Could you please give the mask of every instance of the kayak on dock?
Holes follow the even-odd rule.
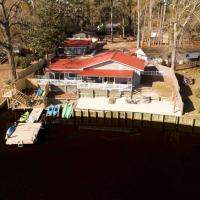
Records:
[[[73,113],[73,105],[70,101],[70,103],[68,103],[67,109],[65,114],[65,118],[69,119],[70,118],[72,117]]]
[[[60,111],[60,105],[58,103],[56,106],[55,104],[52,115],[55,116],[59,117]]]
[[[21,115],[18,121],[22,123],[22,122],[26,122],[29,117],[30,114],[29,111],[27,111]]]
[[[62,118],[65,118],[65,115],[68,107],[68,103],[67,101],[64,105],[62,112]]]
[[[54,105],[51,104],[47,109],[47,116],[52,116],[53,114],[54,109]]]
[[[12,135],[16,129],[17,125],[15,124],[11,126],[10,126],[7,131],[6,134],[6,135],[8,138],[12,136]]]
[[[41,96],[43,95],[43,90],[40,88],[38,88],[36,96],[40,97]]]

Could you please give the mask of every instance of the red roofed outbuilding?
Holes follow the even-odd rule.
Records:
[[[84,55],[90,52],[95,48],[97,43],[92,42],[92,39],[88,38],[87,40],[87,38],[83,39],[75,39],[71,38],[73,39],[68,39],[64,41],[64,53],[67,55]]]

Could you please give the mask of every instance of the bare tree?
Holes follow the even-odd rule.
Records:
[[[172,42],[172,48],[171,63],[171,67],[174,71],[175,70],[176,54],[177,43],[177,39],[180,38],[181,34],[185,31],[184,30],[190,21],[191,20],[196,16],[196,13],[200,11],[200,4],[199,0],[180,0],[182,1],[173,0],[171,5],[172,21],[171,20],[172,26],[172,35],[173,33]]]
[[[137,48],[141,47],[140,46],[140,0],[137,0],[137,17],[138,19],[137,24],[138,22],[137,27]]]
[[[22,8],[24,1],[22,0],[0,0],[0,46],[6,51],[9,63],[11,67],[11,80],[13,84],[17,78],[16,74],[16,70],[13,53],[13,40],[16,36],[20,34],[22,24],[23,25],[23,19]]]

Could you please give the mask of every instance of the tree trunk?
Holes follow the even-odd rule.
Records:
[[[111,42],[113,42],[113,0],[111,0]]]
[[[171,63],[171,68],[174,70],[176,70],[176,51],[177,37],[177,22],[174,22],[173,31],[173,39],[172,48]]]
[[[151,38],[152,24],[152,4],[151,0],[149,0],[149,22],[148,26],[150,34],[149,33],[148,43],[148,47],[151,47]]]
[[[140,46],[140,0],[137,0],[137,8],[138,6],[137,11],[138,19],[138,23],[137,30],[138,28],[137,33],[137,48],[141,47]]]
[[[11,82],[14,83],[16,79],[17,78],[15,65],[14,58],[12,51],[13,50],[7,50],[7,54],[9,63],[11,67],[11,71],[10,69],[11,73]]]
[[[122,37],[125,38],[125,16],[123,14],[122,25]]]
[[[131,2],[133,1],[129,1],[129,15],[128,19],[129,27],[129,36],[131,36],[132,24],[132,8],[131,4],[132,6]]]

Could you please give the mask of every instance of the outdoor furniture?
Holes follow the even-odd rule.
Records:
[[[108,104],[109,103],[110,104],[114,104],[116,102],[116,98],[112,97],[110,97],[109,100]]]
[[[194,83],[194,79],[192,77],[188,77],[184,76],[183,80],[183,84],[188,85],[193,85]]]

